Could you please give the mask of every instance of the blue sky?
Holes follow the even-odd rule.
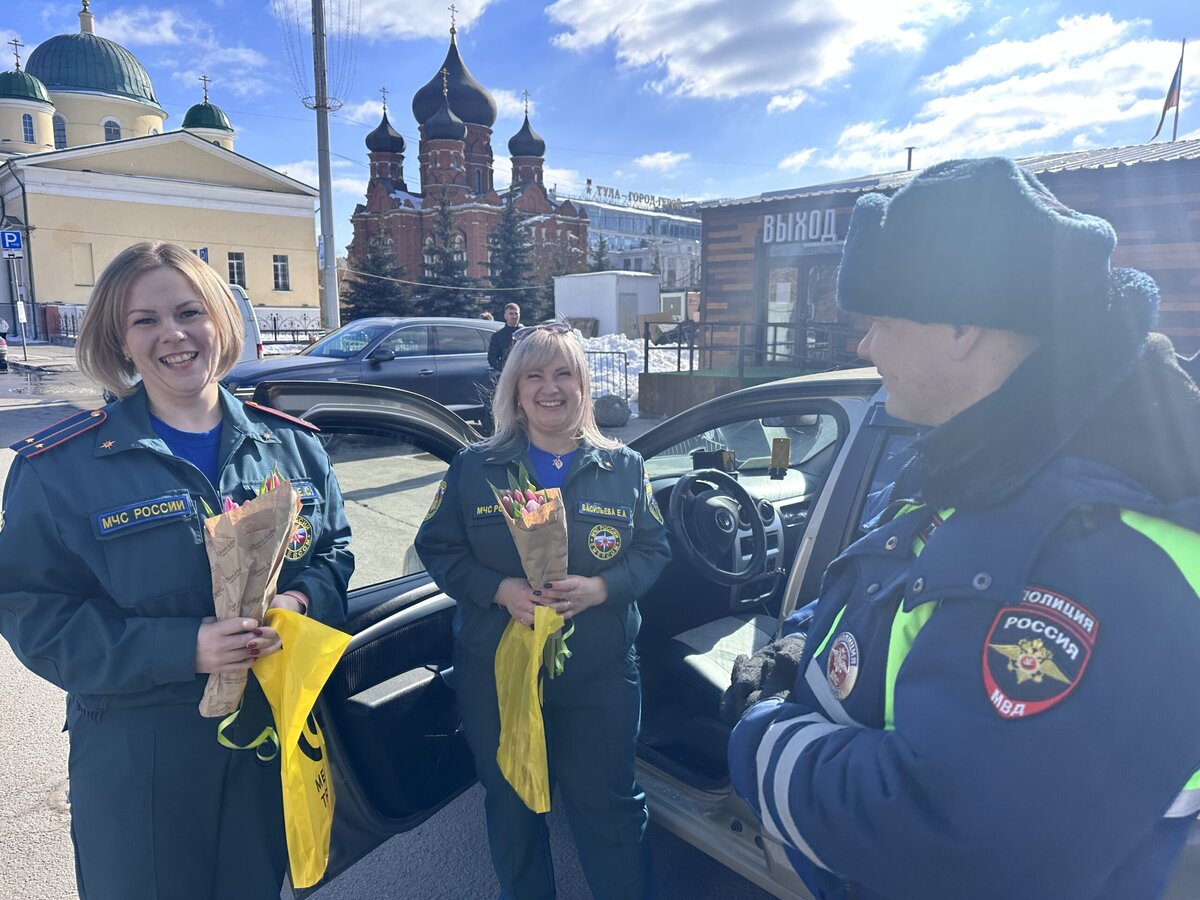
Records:
[[[1033,4],[952,0],[862,0],[836,3],[790,0],[457,0],[458,41],[474,77],[494,94],[500,110],[493,135],[498,187],[508,181],[507,141],[521,125],[521,92],[530,91],[533,126],[547,142],[546,181],[567,193],[582,193],[586,179],[621,190],[684,198],[738,197],[904,167],[909,145],[917,168],[954,156],[1045,152],[1145,143],[1159,122],[1164,96],[1187,37],[1179,137],[1200,137],[1200,36],[1190,4],[1171,0],[1105,3],[1077,0]],[[200,73],[213,78],[210,99],[226,111],[238,132],[236,151],[315,185],[315,122],[298,97],[312,90],[309,0],[202,0],[144,3],[92,0],[97,32],[128,47],[148,70],[171,129],[201,96]],[[363,195],[368,175],[364,137],[380,121],[380,86],[388,87],[389,118],[409,143],[404,175],[417,187],[416,128],[411,112],[411,95],[435,74],[446,53],[450,12],[436,0],[327,0],[332,80],[344,106],[330,119],[338,248],[349,242],[349,216]],[[21,39],[24,59],[41,39],[78,29],[78,0],[6,0],[0,18],[0,40]],[[336,29],[358,18],[358,29]]]

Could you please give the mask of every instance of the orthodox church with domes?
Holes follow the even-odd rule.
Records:
[[[168,239],[185,245],[206,259],[222,277],[245,288],[257,306],[318,307],[316,251],[313,223],[316,190],[234,152],[235,132],[226,114],[208,99],[208,78],[204,78],[203,100],[189,108],[179,130],[166,130],[167,113],[159,104],[148,71],[125,47],[97,33],[90,0],[82,0],[79,32],[52,36],[37,45],[22,66],[19,41],[13,41],[14,68],[0,72],[0,228],[23,231],[24,258],[0,269],[0,317],[16,322],[12,304],[19,296],[34,304],[30,318],[36,337],[53,336],[60,319],[75,318],[88,299],[96,276],[119,251],[140,240]]]
[[[406,141],[389,122],[386,105],[379,125],[366,138],[370,171],[365,203],[358,205],[352,217],[354,234],[350,249],[351,264],[367,255],[368,242],[381,236],[391,240],[397,264],[405,267],[407,278],[416,281],[429,267],[428,251],[434,244],[437,207],[444,200],[450,204],[454,225],[454,249],[467,264],[466,275],[486,285],[489,274],[489,238],[500,222],[504,201],[494,187],[494,159],[491,140],[498,109],[493,98],[472,76],[461,57],[452,24],[447,56],[436,74],[413,96],[412,111],[420,136],[416,159],[420,189],[410,188],[404,172]],[[512,162],[511,190],[530,237],[534,269],[545,268],[545,256],[553,249],[565,267],[561,275],[586,269],[588,216],[569,200],[557,202],[542,184],[546,143],[531,127],[527,108],[522,128],[507,142]]]

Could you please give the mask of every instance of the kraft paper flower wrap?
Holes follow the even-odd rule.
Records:
[[[226,498],[221,514],[205,518],[204,537],[211,572],[216,614],[218,618],[247,617],[262,623],[269,603],[275,594],[286,547],[294,532],[294,522],[301,508],[301,498],[294,488],[275,473],[263,482],[256,497],[239,505]],[[199,707],[200,715],[207,717],[225,717],[239,708],[248,673],[210,673]]]
[[[551,679],[560,674],[570,653],[565,644],[574,627],[563,630],[564,619],[549,607],[537,606],[534,611],[533,629],[511,619],[496,650],[495,671],[501,731],[496,761],[508,782],[531,810],[541,813],[549,810],[548,764],[541,707],[541,670]],[[534,589],[567,576],[568,551],[566,514],[559,488],[534,490],[523,465],[515,478],[510,471],[508,491],[491,486],[517,548],[527,580]]]

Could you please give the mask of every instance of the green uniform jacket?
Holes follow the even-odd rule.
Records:
[[[310,596],[310,615],[335,626],[346,619],[346,587],[354,565],[340,490],[323,448],[309,426],[241,403],[222,389],[224,420],[220,449],[220,482],[216,489],[193,464],[172,455],[150,425],[144,389],[96,412],[81,414],[12,447],[18,452],[5,487],[0,549],[0,630],[25,666],[68,692],[86,709],[199,701],[207,678],[194,672],[197,634],[202,617],[214,615],[211,579],[202,533],[202,518],[221,509],[223,497],[241,502],[256,496],[258,486],[275,470],[301,493],[303,505],[278,583],[278,590],[298,589]]]
[[[574,575],[604,577],[609,591],[606,602],[574,616],[575,632],[568,644],[574,654],[597,642],[623,654],[635,640],[641,620],[635,601],[651,588],[668,562],[670,552],[661,515],[649,488],[641,456],[628,448],[606,450],[584,446],[575,453],[561,490],[568,518],[568,572]],[[503,578],[525,577],[515,545],[489,484],[507,487],[509,470],[515,474],[520,463],[533,472],[524,448],[504,453],[475,447],[464,449],[454,458],[415,541],[419,556],[439,587],[459,603],[455,621],[456,639],[469,651],[491,656],[510,618],[508,611],[492,602]]]

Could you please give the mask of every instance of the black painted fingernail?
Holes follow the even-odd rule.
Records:
[[[532,592],[534,596],[541,596],[541,592],[539,591],[535,590]]]
[[[546,588],[550,588],[552,587],[552,583],[545,583],[544,586]]]

